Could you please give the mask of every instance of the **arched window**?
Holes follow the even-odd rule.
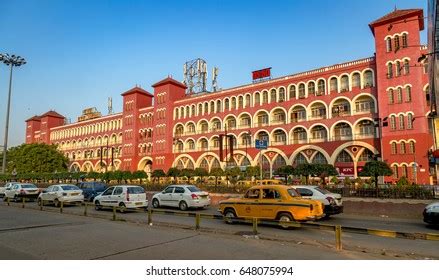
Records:
[[[340,152],[336,159],[336,162],[353,162],[352,157],[344,150],[341,152]]]
[[[202,103],[198,104],[198,115],[202,115],[202,104],[200,104]]]
[[[232,97],[231,102],[231,110],[235,110],[236,108],[236,98]]]
[[[399,37],[399,35],[395,35],[394,39],[394,43],[395,53],[398,49],[399,51],[400,46]]]
[[[414,141],[410,141],[409,144],[409,152],[410,154],[414,154],[415,152],[415,143]]]
[[[220,105],[222,105],[220,100],[219,100],[215,103],[217,103],[216,108],[217,106],[217,112],[223,112],[222,106]]]
[[[347,75],[345,75],[341,77],[341,90],[342,92],[350,90],[349,89],[349,79]]]
[[[405,154],[406,152],[406,144],[403,140],[400,144],[400,154]]]
[[[364,73],[363,79],[364,81],[364,87],[372,87],[373,83],[373,75],[371,70],[366,70]]]
[[[293,164],[294,165],[296,166],[300,164],[304,164],[308,163],[307,159],[305,157],[302,153],[299,153],[295,158]]]
[[[262,104],[267,104],[268,102],[268,91],[263,91],[262,96]]]
[[[185,110],[186,114],[185,116],[187,119],[190,115],[190,110],[189,106],[186,106],[186,112]]]
[[[330,79],[330,91],[333,92],[338,92],[338,83],[337,78],[334,77]]]
[[[409,73],[410,68],[409,63],[409,61],[410,60],[406,59],[404,61],[404,75],[408,75]]]
[[[400,61],[396,61],[396,67],[395,76],[397,77],[401,75],[401,65]]]
[[[256,105],[260,105],[260,94],[261,93],[257,92],[255,94],[255,102],[254,100],[255,104]]]
[[[328,163],[326,158],[325,157],[321,152],[317,152],[312,161],[312,163],[317,164],[326,164]]]
[[[388,52],[392,51],[392,40],[389,36],[386,40],[386,51]]]
[[[352,87],[357,87],[357,88],[361,86],[361,81],[360,74],[358,73],[354,73],[352,77]]]
[[[318,83],[318,88],[317,95],[324,95],[325,93],[325,81],[323,80],[319,80]]]
[[[388,96],[389,104],[394,104],[394,93],[393,89],[389,89],[388,92]]]
[[[399,87],[397,90],[397,103],[402,103],[403,101],[403,97],[402,88]]]
[[[300,98],[298,99],[305,98],[305,86],[304,84],[300,84],[299,87],[299,92],[298,96],[299,94],[298,98]]]
[[[206,170],[210,169],[209,168],[208,162],[205,158],[201,161],[200,166],[200,168],[202,168]]]
[[[196,109],[195,105],[192,105],[191,108],[191,115],[194,116],[196,115]]]
[[[277,101],[282,102],[286,100],[285,94],[285,90],[284,88],[280,88],[279,91],[279,100]]]
[[[244,100],[243,96],[239,96],[238,99],[238,109],[243,109],[244,107]]]
[[[387,68],[387,76],[388,78],[392,78],[393,76],[393,65],[392,63],[388,63]]]
[[[270,101],[271,103],[276,102],[277,102],[277,100],[276,95],[277,97],[276,90],[274,89],[272,89],[270,93]]]
[[[214,113],[215,112],[216,114],[215,107],[215,103],[216,102],[212,101],[210,103],[210,113]]]
[[[396,118],[393,114],[390,118],[390,124],[391,130],[395,130],[396,128]]]
[[[405,128],[405,122],[404,118],[405,119],[403,114],[400,114],[399,117],[399,129],[401,130]]]
[[[412,99],[411,94],[411,88],[410,86],[406,86],[406,100],[404,101],[409,102],[411,102]]]
[[[395,179],[399,178],[398,173],[398,167],[397,165],[393,165],[392,168],[393,174],[393,178]]]
[[[230,103],[229,99],[225,99],[224,104],[224,111],[229,110],[230,110]],[[259,92],[258,95],[259,97]]]
[[[296,98],[296,87],[295,85],[291,85],[289,91],[289,98],[292,99]]]
[[[175,113],[175,119],[179,119],[179,112],[178,108],[175,108],[174,113],[175,111],[174,115]]]
[[[407,129],[412,129],[413,127],[413,122],[414,120],[413,115],[412,113],[408,113],[407,118]]]
[[[252,106],[251,101],[251,95],[247,94],[245,97],[245,105],[247,108]]]
[[[209,106],[207,102],[205,103],[204,104],[204,110],[203,114],[208,114],[209,112]]]
[[[407,165],[402,165],[401,169],[402,173],[401,171],[401,176],[407,178],[408,169]]]
[[[315,83],[311,81],[311,82],[308,83],[308,95],[315,95]]]
[[[407,48],[408,46],[408,40],[407,35],[405,32],[402,36],[402,46],[403,48]]]

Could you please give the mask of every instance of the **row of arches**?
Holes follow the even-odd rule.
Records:
[[[371,118],[361,118],[352,124],[348,121],[341,121],[334,123],[331,127],[327,127],[325,124],[317,123],[307,127],[300,125],[295,126],[288,131],[283,128],[275,128],[270,131],[265,129],[261,129],[257,131],[252,136],[247,130],[237,135],[233,133],[228,133],[235,148],[243,148],[252,147],[252,141],[255,139],[268,141],[270,146],[293,144],[299,144],[314,143],[330,141],[343,141],[356,140],[376,137],[376,129],[374,120]],[[182,152],[203,151],[219,149],[219,137],[216,135],[210,137],[202,136],[197,139],[190,137],[183,139],[177,139],[174,148],[174,152]]]
[[[69,171],[72,172],[96,172],[113,171],[120,170],[121,165],[121,161],[118,159],[114,160],[112,161],[114,162],[108,162],[107,164],[106,160],[98,161],[94,163],[91,161],[86,161],[82,163],[82,164],[76,161],[75,161],[70,164]]]
[[[329,107],[325,102],[319,101],[315,101],[306,106],[302,104],[296,104],[290,107],[288,110],[282,107],[276,107],[269,111],[262,109],[257,111],[253,115],[247,112],[243,112],[236,116],[232,114],[227,115],[222,119],[218,117],[214,117],[209,121],[205,119],[201,119],[196,123],[193,121],[189,121],[184,124],[180,122],[175,124],[173,131],[176,137],[195,134],[212,132],[225,129],[230,130],[293,123],[311,120],[324,119],[329,119],[344,116],[348,116],[356,114],[371,113],[376,112],[377,108],[376,100],[374,96],[369,94],[362,94],[351,100],[346,97],[340,97],[336,98],[330,102]]]
[[[106,135],[81,139],[81,138],[73,140],[62,141],[60,142],[53,143],[59,146],[57,147],[61,150],[78,149],[90,147],[103,146],[109,145],[120,144],[122,143],[122,138],[123,134],[121,133],[115,134],[117,133],[114,133],[110,135]]]
[[[68,152],[65,153],[65,156],[71,161],[79,160],[94,159],[100,159],[101,157],[105,158],[109,157],[118,158],[122,156],[122,146],[116,146],[114,147],[104,147],[96,149],[79,150]]]
[[[56,131],[52,131],[50,136],[51,140],[57,140],[67,138],[80,136],[97,133],[122,129],[122,119],[116,119],[114,120],[110,120],[86,125],[82,125],[77,127],[61,129]]]
[[[287,101],[295,99],[301,99],[313,96],[325,95],[331,93],[339,93],[347,91],[351,91],[355,88],[363,89],[375,85],[374,71],[368,68],[361,71],[356,71],[349,73],[344,73],[338,76],[331,76],[327,81],[322,78],[305,82],[301,82],[297,84],[291,84],[286,87],[282,86],[268,90],[257,91],[252,94],[248,93],[225,98],[202,102],[195,104],[182,106],[174,108],[174,118],[175,120],[217,113],[263,105],[264,104]],[[329,89],[326,87],[329,83]]]

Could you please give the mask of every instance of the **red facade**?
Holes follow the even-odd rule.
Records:
[[[356,176],[366,162],[380,156],[394,169],[395,175],[384,180],[393,182],[403,175],[412,181],[425,184],[431,183],[433,176],[429,170],[428,152],[434,145],[429,126],[429,100],[425,93],[428,86],[428,77],[417,60],[427,49],[420,45],[420,32],[423,28],[422,10],[397,10],[370,24],[375,40],[375,56],[321,68],[309,71],[210,93],[187,95],[185,85],[169,77],[153,85],[154,91],[153,95],[138,87],[122,94],[124,107],[121,113],[66,125],[62,123],[63,119],[53,114],[37,116],[27,120],[26,143],[39,141],[58,144],[61,150],[69,156],[72,170],[97,171],[118,169],[150,171],[156,169],[168,170],[172,166],[180,168],[202,168],[211,169],[217,167],[259,165],[261,153],[254,148],[254,139],[265,139],[269,141],[269,148],[263,152],[262,163],[267,176],[272,175],[274,170],[283,165],[310,162],[335,164],[342,176]],[[233,141],[233,157],[230,153],[230,143],[223,147],[226,161],[221,161],[219,157],[220,134],[227,134]]]

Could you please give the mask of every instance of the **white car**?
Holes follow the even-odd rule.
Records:
[[[210,206],[211,201],[208,193],[200,190],[200,189],[193,185],[170,185],[161,192],[154,195],[152,199],[152,204],[155,209],[161,206],[166,206],[177,207],[181,210],[184,211],[190,208],[201,208]]]
[[[74,203],[83,203],[84,197],[81,189],[74,185],[66,184],[59,184],[57,185],[51,185],[40,194],[37,199],[38,205],[52,204],[56,207],[60,207],[62,202],[63,204]]]
[[[146,209],[148,205],[148,202],[144,188],[140,186],[130,185],[118,185],[107,188],[103,193],[96,196],[93,201],[96,210],[100,210],[104,207],[118,207],[119,212],[125,212],[126,209],[142,208]]]
[[[429,224],[432,225],[439,225],[439,202],[435,202],[428,205],[424,208],[423,214],[423,218],[424,222]]]
[[[10,182],[6,183],[3,187],[0,187],[0,198],[3,198],[5,195],[6,190],[8,190],[15,184],[19,182]]]
[[[323,203],[324,207],[324,213],[327,218],[331,215],[338,214],[343,212],[342,198],[340,194],[331,193],[331,192],[318,186],[304,185],[297,185],[293,186],[299,193],[302,197],[308,199],[317,200]]]
[[[7,200],[7,198],[12,199],[15,201],[19,201],[23,198],[30,199],[36,199],[38,196],[40,191],[39,190],[34,184],[26,183],[14,183],[14,184],[6,188],[4,198],[2,199]]]

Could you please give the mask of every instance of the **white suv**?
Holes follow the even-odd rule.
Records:
[[[107,188],[103,193],[96,196],[93,201],[96,210],[100,210],[104,207],[118,207],[120,212],[125,212],[126,209],[144,208],[146,209],[148,205],[148,202],[144,188],[140,186],[130,185],[118,185]]]
[[[324,213],[327,218],[331,215],[338,214],[343,212],[342,198],[340,194],[331,193],[331,192],[318,186],[304,185],[297,185],[293,186],[299,193],[302,197],[302,198],[321,201],[324,206]]]
[[[211,201],[208,193],[200,190],[200,189],[193,185],[170,185],[161,192],[154,195],[152,199],[152,204],[154,208],[159,208],[157,207],[164,206],[179,207],[183,212],[189,208],[201,208],[210,206]]]
[[[7,189],[8,191],[13,185],[19,183],[17,182],[10,182],[6,183],[3,187],[0,187],[0,198],[1,198],[5,197],[5,193]]]

